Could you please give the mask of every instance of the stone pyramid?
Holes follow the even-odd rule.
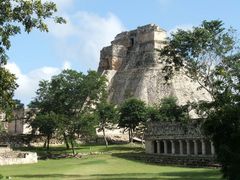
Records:
[[[173,79],[167,83],[166,83],[162,69],[163,69],[164,65],[163,59],[159,56],[159,52],[155,49],[161,49],[164,45],[167,35],[166,31],[153,24],[142,26],[134,30],[120,33],[115,37],[110,46],[104,47],[101,51],[100,60],[98,70],[101,73],[106,75],[109,81],[108,87],[109,95],[108,97],[109,101],[115,104],[121,104],[126,99],[130,97],[136,97],[144,101],[150,105],[160,103],[161,99],[171,95],[177,97],[179,104],[185,104],[189,101],[192,102],[196,102],[200,100],[211,100],[210,95],[204,89],[198,90],[199,84],[194,82],[183,73],[179,72],[175,73]]]

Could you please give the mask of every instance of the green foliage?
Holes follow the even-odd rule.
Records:
[[[238,45],[239,41],[235,36],[234,30],[231,29],[227,30],[223,27],[223,23],[220,21],[204,21],[199,27],[195,27],[190,31],[179,30],[170,38],[169,43],[162,51],[162,55],[166,56],[167,65],[165,69],[168,74],[167,80],[172,75],[174,71],[184,67],[184,72],[191,78],[199,83],[200,88],[205,88],[212,97],[212,102],[199,102],[197,109],[199,115],[205,118],[204,128],[207,136],[209,136],[213,140],[219,162],[222,164],[222,170],[224,177],[230,180],[238,180],[240,177],[239,169],[240,159],[240,145],[239,141],[240,135],[240,93],[239,95],[240,89],[240,54]]]
[[[147,109],[147,118],[151,121],[161,121],[161,117],[159,111],[159,107],[155,105],[156,106],[148,106]]]
[[[210,108],[208,109],[199,108],[203,111],[202,112],[208,115],[204,127],[207,135],[209,135],[213,140],[218,157],[218,159],[222,164],[222,169],[224,176],[228,179],[232,180],[236,180],[240,178],[240,172],[239,174],[240,164],[240,140],[239,142],[240,134],[240,84],[239,86],[240,78],[240,54],[236,54],[236,55],[226,58],[221,65],[218,65],[215,72],[217,77],[214,84],[215,90],[214,89],[215,98],[213,102],[204,105]]]
[[[214,97],[212,90],[214,88],[213,84],[215,80],[214,75],[215,66],[222,63],[222,60],[230,54],[235,53],[237,46],[237,41],[234,36],[234,30],[230,29],[226,30],[223,26],[223,21],[215,20],[213,21],[203,21],[201,25],[197,27],[193,27],[192,30],[187,31],[179,29],[176,33],[172,34],[168,41],[166,42],[167,44],[161,51],[161,55],[165,57],[164,61],[166,65],[164,69],[166,73],[166,79],[171,78],[174,74],[174,70],[179,70],[184,66],[184,72],[195,81],[196,81],[201,85],[200,88],[203,88],[209,92]]]
[[[119,127],[129,128],[129,141],[132,142],[133,140],[133,132],[138,125],[146,121],[147,114],[147,110],[146,106],[144,102],[138,99],[134,98],[129,98],[131,99],[128,99],[121,105],[120,110]]]
[[[14,94],[14,90],[18,87],[15,81],[16,81],[16,79],[15,75],[10,73],[8,70],[3,67],[0,66],[0,112],[5,112],[7,116],[11,115],[12,114],[12,110],[14,106],[14,102],[13,98]]]
[[[189,119],[188,105],[181,106],[177,105],[177,98],[172,96],[167,97],[163,98],[159,106],[149,107],[148,110],[148,118],[152,121],[164,121],[177,122],[181,122],[189,120],[190,118]]]
[[[141,122],[145,121],[146,113],[146,106],[144,102],[138,99],[132,98],[130,98],[125,101],[120,108],[120,113],[119,126],[121,127],[125,127],[135,129],[137,125]]]
[[[206,133],[212,137],[218,158],[222,165],[222,171],[227,179],[232,180],[236,180],[240,179],[240,175],[239,171],[240,167],[240,140],[239,142],[240,136],[240,108],[239,104],[237,105],[229,105],[229,104],[224,106],[215,112],[210,113],[206,122],[204,126]]]
[[[35,118],[31,123],[31,126],[33,130],[34,131],[38,130],[39,132],[47,137],[47,149],[49,149],[49,143],[52,136],[56,130],[57,128],[57,120],[58,118],[56,114],[52,113],[48,114],[38,114]]]
[[[96,133],[97,122],[97,118],[95,114],[93,113],[85,112],[87,113],[82,114],[80,118],[81,118],[76,127],[79,128],[74,132],[76,132],[80,135],[86,137],[93,137]]]
[[[106,128],[107,124],[107,123],[111,123],[113,124],[117,122],[118,120],[118,110],[114,105],[109,103],[105,101],[102,102],[97,105],[96,111],[98,116],[98,117],[100,125],[100,126],[104,125]]]
[[[118,121],[119,115],[118,110],[114,105],[109,103],[105,100],[104,100],[97,104],[96,108],[96,112],[99,124],[99,130],[102,130],[103,132],[103,136],[105,141],[106,147],[108,146],[108,142],[105,133],[105,128],[111,128],[112,125]]]
[[[36,116],[36,117],[32,123],[31,124],[31,125],[34,131],[35,130],[39,130],[40,133],[47,135],[52,135],[55,131],[55,130],[57,127],[57,117],[54,113],[50,113],[50,114],[41,115],[41,114]]]
[[[160,105],[159,109],[160,119],[163,121],[167,121],[178,122],[185,121],[189,119],[188,105],[182,106],[177,105],[177,98],[175,97],[170,96],[170,97],[163,98]]]
[[[52,77],[51,81],[41,81],[39,85],[39,89],[37,91],[37,96],[34,101],[31,102],[30,107],[37,109],[39,111],[37,115],[53,113],[58,115],[57,128],[57,132],[63,135],[67,145],[69,140],[71,142],[73,153],[75,152],[73,148],[74,142],[77,137],[76,135],[84,137],[93,134],[93,130],[96,125],[96,116],[94,112],[94,108],[101,100],[105,92],[106,86],[106,78],[94,71],[89,71],[87,75],[84,75],[83,73],[72,70],[64,70],[58,75]]]

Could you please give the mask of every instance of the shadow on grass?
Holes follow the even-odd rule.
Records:
[[[136,162],[151,164],[157,164],[155,163],[151,163],[146,160],[147,159],[143,157],[146,155],[143,151],[136,152],[135,150],[135,152],[131,152],[119,153],[113,153],[112,156],[115,157],[124,159],[129,160],[135,161]]]
[[[25,175],[17,175],[12,177],[14,177],[28,179],[35,178],[42,179],[46,178],[51,179],[63,179],[61,178],[70,179],[98,179],[102,180],[107,179],[119,179],[123,180],[132,179],[153,179],[151,180],[158,179],[162,179],[167,180],[165,179],[185,180],[220,180],[218,172],[207,170],[206,171],[196,172],[187,171],[179,172],[156,173],[131,173],[111,174],[96,174],[86,175],[68,174],[70,175],[62,174],[51,174],[43,175],[45,174]]]
[[[122,152],[143,152],[143,148],[139,146],[126,144],[116,145],[111,145],[107,148],[103,145],[91,145],[86,144],[88,145],[78,145],[78,146],[74,148],[77,153],[82,153],[101,152],[119,153]],[[48,149],[47,151],[46,148],[40,147],[24,147],[16,148],[13,150],[29,151],[33,152],[37,152],[38,156],[40,156],[41,159],[49,158],[60,155],[72,154],[72,150],[70,149],[66,149],[66,147],[64,146],[59,146],[55,147],[50,147],[49,151]]]
[[[108,148],[104,147],[103,147],[98,150],[105,152],[109,152],[107,151],[114,152],[122,152],[120,151],[129,152],[134,152],[132,151],[137,152],[143,152],[144,149],[141,147],[137,146],[133,146],[127,145],[129,146],[125,145],[126,146],[121,145],[123,146],[109,146]]]

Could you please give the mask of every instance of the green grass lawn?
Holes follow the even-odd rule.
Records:
[[[114,153],[129,153],[136,150],[140,152],[141,148],[135,146],[127,145],[115,145],[109,147],[107,151],[104,146],[83,146],[77,150],[80,152],[90,152],[103,151],[101,152],[109,151],[113,153],[112,155],[110,154],[94,155],[88,156],[78,159],[74,158],[68,159],[46,160],[41,160],[36,164],[23,165],[5,166],[0,166],[0,174],[5,176],[9,176],[13,179],[41,179],[45,180],[64,179],[125,179],[161,179],[165,180],[169,179],[182,180],[218,180],[222,178],[218,169],[202,168],[191,168],[167,166],[163,166],[155,164],[147,164],[143,162],[131,160],[124,158],[119,157],[114,155]],[[56,152],[61,152],[65,150],[61,148],[52,148]],[[36,149],[42,153],[42,149]]]

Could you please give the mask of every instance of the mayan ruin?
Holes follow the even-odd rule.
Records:
[[[24,180],[99,179],[114,180],[119,179],[123,180],[138,179],[151,180],[240,180],[240,40],[239,31],[240,1],[234,0],[225,1],[213,0],[209,1],[137,0],[21,0],[2,0],[0,4],[0,180]]]

